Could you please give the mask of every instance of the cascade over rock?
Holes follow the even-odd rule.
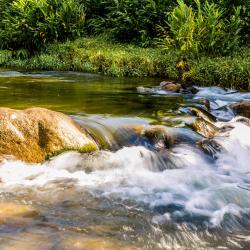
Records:
[[[76,150],[82,152],[86,152],[96,150],[98,147],[92,138],[88,135],[87,131],[79,126],[69,117],[61,113],[41,108],[32,108],[24,110],[15,110],[7,108],[0,108],[0,159],[11,158],[32,163],[36,163],[43,162],[46,158],[67,150]]]

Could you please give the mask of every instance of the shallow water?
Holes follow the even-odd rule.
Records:
[[[8,161],[0,166],[0,249],[73,249],[234,249],[250,249],[250,127],[248,123],[236,118],[228,104],[250,99],[250,93],[238,93],[218,88],[200,88],[196,95],[176,95],[154,88],[148,93],[137,92],[136,87],[141,86],[147,87],[158,86],[160,79],[116,79],[89,74],[48,72],[39,73],[24,73],[5,71],[0,73],[0,106],[15,108],[26,108],[36,106],[45,107],[69,114],[81,125],[88,128],[91,133],[103,143],[102,151],[91,154],[82,154],[75,152],[67,152],[45,163],[32,165],[16,161]],[[215,126],[229,128],[216,135],[214,139],[223,150],[215,150],[215,155],[211,155],[200,149],[196,143],[204,138],[182,122],[193,117],[188,108],[193,105],[202,105],[202,97],[210,100],[211,112],[217,119]],[[124,127],[147,125],[163,124],[178,138],[178,142],[168,149],[159,148]],[[14,207],[15,212],[9,211],[8,207]]]

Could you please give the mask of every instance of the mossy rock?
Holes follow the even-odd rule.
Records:
[[[41,108],[34,108],[23,110],[15,110],[7,108],[0,108],[0,159],[6,158],[10,156],[13,158],[27,162],[34,163],[40,163],[50,156],[56,155],[62,152],[70,150],[75,150],[81,152],[89,152],[97,150],[98,146],[85,129],[76,124],[70,117],[61,113]]]

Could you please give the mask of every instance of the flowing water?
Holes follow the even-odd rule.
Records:
[[[117,79],[88,74],[47,72],[39,73],[22,73],[11,71],[1,71],[0,76],[0,106],[21,109],[36,106],[45,107],[68,114],[91,133],[102,144],[102,150],[89,154],[82,154],[75,152],[66,152],[42,164],[29,164],[10,160],[0,164],[0,250],[77,249],[154,249],[250,249],[250,124],[248,119],[235,116],[229,106],[232,103],[250,99],[250,93],[239,93],[219,88],[199,88],[199,92],[194,95],[171,94],[154,87],[145,93],[136,90],[138,86],[151,87],[160,84],[158,79]],[[189,127],[185,121],[194,117],[189,111],[190,106],[200,107],[204,98],[210,101],[211,110],[209,115],[217,117],[215,124],[220,130],[213,139],[219,147],[211,146],[213,153],[201,149],[198,144],[204,137]],[[161,142],[154,144],[126,128],[155,125],[160,124],[167,127],[178,139],[170,148],[162,147]]]

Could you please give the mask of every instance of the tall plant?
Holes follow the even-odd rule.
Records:
[[[200,53],[215,54],[225,54],[235,49],[239,45],[240,39],[239,33],[240,33],[242,22],[240,16],[241,7],[235,8],[233,14],[229,17],[225,17],[223,8],[213,2],[206,0],[202,5],[199,0],[195,0],[196,8],[186,5],[184,0],[178,0],[178,5],[172,11],[168,13],[168,26],[170,30],[163,40],[167,46],[176,46],[180,51],[181,55],[196,56]]]
[[[178,0],[178,6],[174,8],[172,12],[169,13],[168,18],[168,24],[170,28],[171,36],[167,36],[166,39],[167,44],[172,44],[179,49],[181,54],[185,54],[188,52],[197,52],[197,42],[195,39],[195,28],[196,30],[195,24],[196,26],[195,19],[195,14],[192,8],[186,5],[183,1],[184,0]]]

